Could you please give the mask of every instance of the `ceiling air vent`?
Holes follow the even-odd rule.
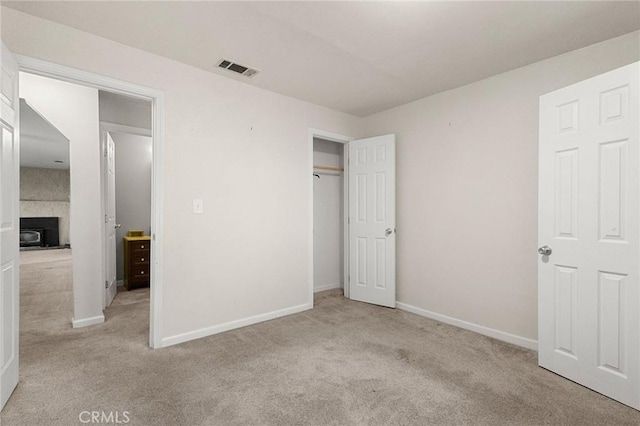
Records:
[[[259,72],[258,70],[247,67],[226,59],[223,59],[219,62],[218,67],[229,70],[247,77],[252,77]]]

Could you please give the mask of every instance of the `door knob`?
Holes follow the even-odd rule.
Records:
[[[117,229],[121,228],[121,224],[116,224],[115,223],[114,228]]]
[[[545,245],[546,246],[543,246],[538,249],[538,253],[544,256],[548,256],[552,254],[552,250],[549,246]]]
[[[387,228],[385,231],[385,236],[387,236],[387,237],[393,233],[393,230],[391,228]]]

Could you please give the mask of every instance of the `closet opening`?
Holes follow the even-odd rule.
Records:
[[[346,207],[347,193],[347,178],[345,174],[346,154],[347,142],[351,139],[344,137],[324,137],[314,132],[312,140],[312,191],[313,195],[312,224],[313,233],[312,240],[312,293],[331,290],[342,291],[348,298],[348,264],[346,260],[348,238],[346,238],[348,228]]]

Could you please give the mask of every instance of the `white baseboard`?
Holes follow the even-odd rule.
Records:
[[[163,338],[160,347],[166,347],[212,335],[239,328],[255,324],[277,318],[305,311],[313,308],[312,304],[307,303],[305,304],[270,312],[214,326],[202,328],[197,330]]]
[[[314,286],[313,292],[315,293],[328,290],[334,289],[341,288],[341,284],[339,283],[335,283],[337,284],[331,284],[319,286]]]
[[[527,338],[476,324],[440,314],[436,313],[400,302],[396,302],[396,308],[409,312],[438,321],[444,323],[468,330],[484,335],[532,350],[537,351],[538,347],[537,341]]]
[[[74,317],[72,320],[72,324],[73,328],[80,328],[89,326],[102,323],[106,320],[105,319],[104,315],[101,315],[97,316],[78,320],[77,321]]]

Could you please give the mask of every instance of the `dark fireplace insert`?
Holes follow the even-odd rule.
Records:
[[[34,217],[30,218],[20,218],[20,247],[57,247],[60,245],[59,240],[59,221],[58,217]]]

